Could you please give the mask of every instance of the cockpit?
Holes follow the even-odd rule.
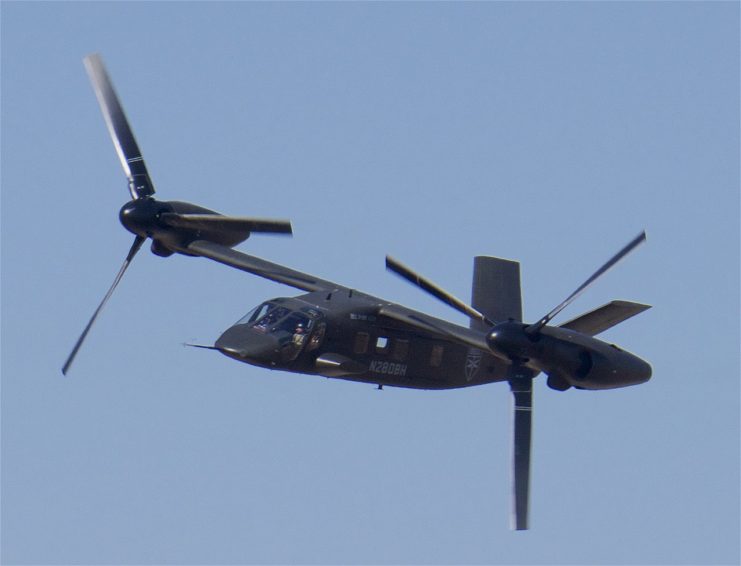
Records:
[[[316,313],[313,318],[306,313],[299,311],[292,311],[288,308],[277,305],[271,302],[266,302],[251,311],[239,320],[236,324],[247,324],[256,330],[264,333],[268,333],[285,331],[292,332],[297,330],[301,333],[306,333],[312,328]]]
[[[320,312],[304,303],[287,299],[278,299],[263,303],[246,314],[221,336],[216,345],[224,354],[253,363],[274,367],[280,364],[295,361],[303,351],[310,351],[318,348],[324,337],[326,325]]]

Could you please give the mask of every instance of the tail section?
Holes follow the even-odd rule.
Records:
[[[508,379],[513,396],[512,493],[513,508],[512,513],[512,528],[516,530],[528,530],[531,437],[532,421],[532,374],[513,364],[510,369]],[[479,256],[474,258],[474,269],[472,287],[472,306],[492,321],[503,322],[509,320],[522,321],[522,305],[520,279],[520,266],[518,262],[492,257]],[[486,331],[491,330],[483,321],[471,319],[470,328]]]
[[[471,305],[492,321],[500,322],[512,319],[516,321],[522,321],[522,305],[520,281],[520,266],[519,262],[492,257],[478,256],[474,258],[474,266]],[[490,329],[485,324],[477,320],[471,320],[470,328],[484,330]]]
[[[648,305],[636,303],[627,301],[615,300],[603,306],[581,315],[559,326],[569,329],[593,336],[594,336],[652,307]]]

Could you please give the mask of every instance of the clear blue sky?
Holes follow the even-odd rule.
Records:
[[[404,3],[2,3],[2,562],[6,564],[318,563],[335,564],[730,564],[739,562],[739,6],[738,2]],[[247,251],[464,324],[460,316],[384,271],[383,255],[390,252],[463,298],[469,295],[473,255],[488,254],[521,260],[526,319],[540,318],[643,227],[650,240],[559,317],[560,322],[615,298],[650,303],[655,308],[603,335],[652,362],[655,377],[643,386],[604,392],[553,392],[538,378],[535,389],[531,532],[509,531],[510,394],[505,384],[447,392],[404,391],[252,368],[208,351],[182,348],[184,340],[209,341],[260,301],[295,291],[201,259],[139,255],[85,344],[69,377],[61,378],[60,366],[121,263],[132,238],[116,221],[129,192],[81,61],[95,50],[103,54],[162,198],[186,200],[232,214],[291,218],[294,239],[254,237],[242,246]]]

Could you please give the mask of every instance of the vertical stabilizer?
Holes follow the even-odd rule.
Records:
[[[520,279],[520,262],[485,256],[476,256],[474,260],[474,266],[471,303],[473,307],[484,314],[491,320],[497,322],[511,320],[522,321],[522,309]],[[472,320],[470,326],[475,329],[488,330],[482,322]]]

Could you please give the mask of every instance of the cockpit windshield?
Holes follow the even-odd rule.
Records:
[[[245,325],[252,331],[273,337],[276,351],[280,352],[280,358],[283,363],[289,363],[295,361],[303,351],[311,352],[321,347],[325,337],[327,325],[321,312],[309,306],[305,306],[299,302],[279,299],[266,302],[253,309],[239,320],[235,325]]]
[[[313,325],[313,319],[305,314],[298,311],[291,312],[288,308],[274,304],[275,303],[266,302],[252,310],[239,320],[236,324],[246,324],[263,333],[282,331],[293,334],[307,334]]]
[[[268,312],[276,307],[275,304],[266,302],[254,308],[236,322],[235,325],[248,324],[253,322],[264,317]]]

